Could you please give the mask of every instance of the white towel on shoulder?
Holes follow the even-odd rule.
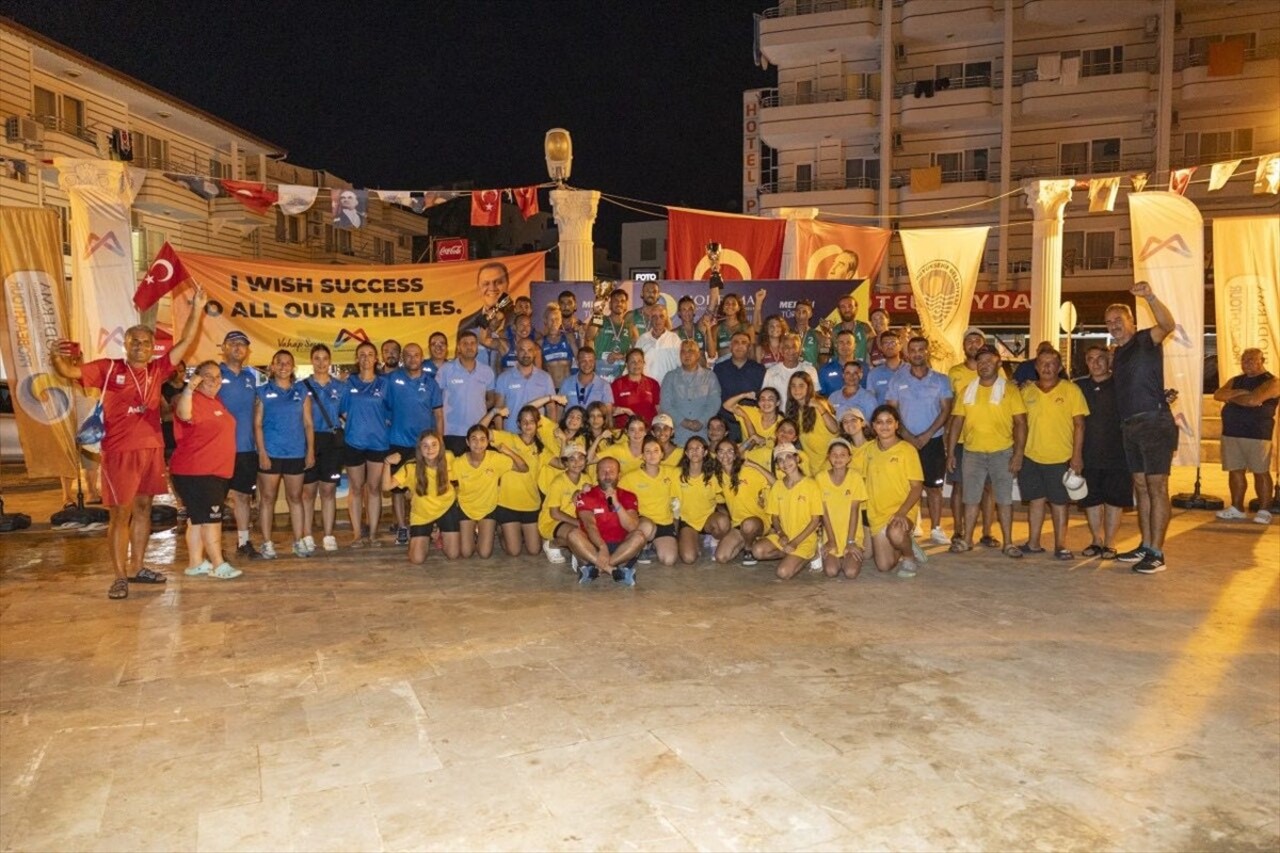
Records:
[[[992,386],[989,401],[992,405],[999,405],[1005,392],[1006,384],[1006,379],[999,375]],[[974,378],[966,388],[963,398],[963,402],[966,407],[975,405],[980,381]]]

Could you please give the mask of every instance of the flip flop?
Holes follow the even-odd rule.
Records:
[[[1022,546],[1018,546],[1023,553],[1028,554],[1040,554],[1045,553],[1045,549],[1042,547],[1034,548],[1029,545],[1029,543],[1024,543]]]
[[[1075,556],[1073,552],[1064,548],[1054,550],[1054,558],[1061,561],[1070,561],[1075,559]]]
[[[1002,553],[1007,557],[1017,559],[1023,558],[1023,553],[1022,549],[1015,545],[1009,545],[1004,548]]]
[[[964,540],[959,538],[954,538],[952,541],[949,549],[951,553],[962,553],[970,551],[972,546],[971,546]]]
[[[152,569],[144,567],[139,570],[136,574],[128,579],[129,583],[150,584],[163,584],[168,580],[163,574]]]
[[[997,548],[1001,547],[1000,541],[990,536],[984,536],[979,540],[979,544],[988,548]]]
[[[1082,550],[1081,555],[1084,557],[1091,558],[1100,556],[1103,552],[1102,546],[1092,544]]]
[[[1117,557],[1117,551],[1113,548],[1104,546],[1101,551],[1100,556],[1102,560],[1115,560]]]
[[[128,582],[122,578],[116,578],[113,582],[109,589],[108,597],[115,600],[127,598],[129,593]]]

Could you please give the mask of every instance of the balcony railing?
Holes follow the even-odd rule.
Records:
[[[776,89],[767,90],[768,94],[764,95],[761,100],[761,106],[765,108],[860,100],[879,100],[878,87],[867,85],[860,86],[848,86],[836,89],[782,94]]]
[[[918,86],[931,83],[933,87],[933,93],[955,89],[984,88],[1000,88],[1002,84],[1001,73],[987,74],[962,77],[939,78],[932,80],[910,81],[896,83],[894,89],[894,97],[904,97],[914,94]],[[945,85],[939,85],[945,80]]]
[[[1186,165],[1207,165],[1220,162],[1240,159],[1241,160],[1250,158],[1254,156],[1251,150],[1243,150],[1239,151],[1225,151],[1213,153],[1203,153],[1196,157],[1183,159]]]
[[[1011,178],[1015,180],[1040,177],[1079,176],[1150,171],[1154,170],[1154,161],[1145,157],[1120,159],[1099,159],[1090,164],[1072,162],[1050,161],[1030,162],[1014,165],[1011,170]]]
[[[1128,257],[1073,257],[1068,251],[1063,257],[1063,274],[1072,274],[1082,271],[1115,270],[1126,270],[1132,268],[1132,259]]]
[[[879,6],[877,0],[792,0],[792,2],[784,2],[777,6],[766,9],[763,14],[765,18],[791,17],[790,16]]]
[[[985,168],[987,169],[953,170],[942,170],[942,184],[952,183],[982,181],[990,180],[989,175],[998,173],[998,169]],[[894,172],[891,187],[910,186],[910,170]]]
[[[810,192],[823,191],[834,191],[850,189],[866,189],[875,190],[879,188],[880,182],[878,178],[847,178],[841,177],[804,180],[785,180],[763,183],[760,188],[762,193]]]
[[[68,119],[52,115],[40,115],[35,117],[37,121],[47,129],[68,134],[86,142],[97,145],[97,134],[86,126],[74,123]]]
[[[1158,68],[1158,60],[1154,58],[1147,59],[1134,59],[1117,62],[1110,61],[1090,64],[1082,64],[1080,70],[1080,78],[1114,75],[1123,73],[1146,72],[1155,72]],[[1028,69],[1013,73],[1013,85],[1039,81],[1037,69]]]
[[[1208,53],[1196,53],[1194,54],[1181,54],[1174,57],[1174,71],[1180,71],[1190,67],[1208,66]],[[1245,59],[1250,60],[1280,57],[1280,44],[1268,44],[1245,50]]]

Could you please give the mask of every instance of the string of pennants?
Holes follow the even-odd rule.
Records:
[[[497,189],[457,190],[371,190],[334,187],[326,188],[305,185],[277,184],[273,190],[262,182],[226,179],[163,171],[163,177],[182,185],[201,198],[207,200],[223,197],[235,198],[248,209],[260,215],[266,215],[274,205],[287,215],[303,214],[314,206],[322,189],[329,192],[332,223],[337,228],[352,230],[360,229],[367,221],[368,200],[371,194],[384,202],[399,205],[418,213],[452,200],[469,196],[471,200],[471,225],[481,227],[495,227],[501,225],[501,210],[504,199],[516,205],[523,219],[527,220],[539,212],[538,190],[555,184],[538,184]]]

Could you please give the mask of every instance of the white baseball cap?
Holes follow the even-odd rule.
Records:
[[[1080,500],[1087,496],[1088,492],[1087,484],[1084,478],[1070,469],[1064,473],[1062,480],[1063,484],[1066,489],[1071,500],[1076,501]]]

